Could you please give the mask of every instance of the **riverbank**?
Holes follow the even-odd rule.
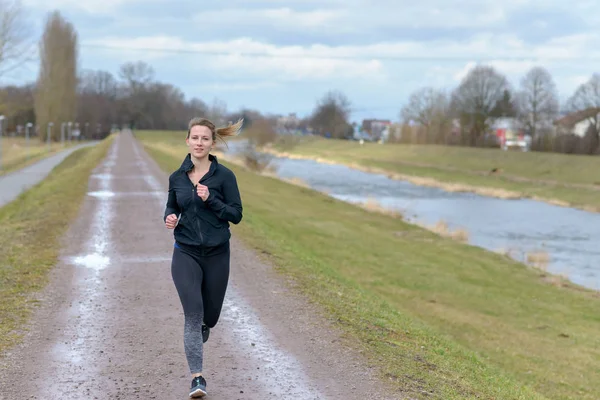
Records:
[[[529,268],[504,256],[442,237],[388,215],[370,212],[303,187],[253,173],[231,163],[226,163],[237,175],[246,214],[242,225],[231,227],[234,233],[259,251],[285,275],[293,279],[307,296],[321,306],[347,334],[350,342],[369,356],[370,364],[399,388],[415,398],[457,399],[472,398],[534,399],[595,399],[600,391],[594,372],[600,367],[597,334],[600,324],[595,316],[599,301],[597,293],[563,282],[558,283],[545,273]],[[179,167],[185,148],[175,147],[138,132],[138,137],[166,172]]]
[[[105,155],[113,138],[109,139],[93,147],[76,150],[52,171],[49,176],[33,188],[23,193],[15,200],[0,209],[0,296],[0,354],[18,340],[22,333],[19,329],[29,316],[36,302],[32,295],[45,286],[49,272],[56,263],[60,247],[60,239],[68,227],[71,219],[75,216],[87,190],[87,182],[92,170]]]
[[[260,149],[275,156],[301,159],[309,159],[323,163],[340,164],[367,172],[384,174],[390,178],[407,181],[417,185],[434,187],[453,192],[470,192],[485,196],[507,199],[527,198],[565,207],[572,207],[593,212],[600,212],[600,180],[596,174],[600,165],[600,157],[542,153],[505,152],[495,149],[477,149],[445,146],[366,143],[360,146],[359,142],[316,138],[301,138],[297,140],[282,138],[278,143]]]

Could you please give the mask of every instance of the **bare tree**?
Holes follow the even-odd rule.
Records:
[[[227,112],[227,104],[222,99],[214,98],[212,104],[207,111],[207,118],[216,123],[221,125],[226,123],[225,119]]]
[[[120,77],[125,81],[126,87],[130,90],[130,94],[132,94],[148,87],[154,80],[154,69],[148,64],[141,61],[133,63],[129,62],[122,65],[119,72]]]
[[[517,99],[520,118],[524,126],[530,132],[532,137],[536,138],[541,128],[545,126],[549,126],[551,121],[557,116],[559,109],[559,101],[556,86],[550,73],[544,67],[534,67],[523,77]]]
[[[312,114],[311,123],[314,129],[322,135],[330,135],[335,138],[341,138],[346,137],[349,133],[351,128],[348,122],[351,104],[349,100],[343,93],[336,91],[330,91],[320,100]]]
[[[0,88],[0,109],[3,114],[8,117],[5,127],[5,131],[10,130],[16,130],[16,125],[24,125],[29,122],[35,121],[33,101],[34,86],[32,83],[28,83],[21,86],[8,86]]]
[[[505,92],[508,88],[508,82],[504,75],[498,73],[492,66],[477,66],[470,71],[455,91],[452,98],[453,108],[460,114],[462,122],[470,127],[469,138],[470,145],[476,145],[478,141],[486,130],[493,113],[498,103],[504,99]]]
[[[407,104],[402,109],[400,113],[401,118],[406,122],[414,121],[424,127],[427,133],[428,138],[427,142],[444,143],[445,134],[451,119],[450,112],[450,103],[447,95],[442,91],[429,87],[424,87],[412,93]]]
[[[569,99],[567,102],[567,107],[571,112],[582,111],[592,109],[596,109],[600,110],[600,74],[594,73],[588,81],[580,85]],[[600,129],[600,122],[599,113],[594,113],[589,118],[590,123],[595,127],[597,133]]]
[[[143,113],[145,125],[153,129],[168,129],[168,127],[177,127],[185,130],[187,121],[185,117],[186,113],[184,109],[185,101],[183,92],[179,89],[170,84],[160,83],[152,83],[145,93]]]
[[[24,14],[19,0],[0,0],[0,77],[4,74],[20,66],[31,58],[32,43],[30,39],[30,28],[27,26]]]
[[[441,113],[446,112],[448,108],[448,99],[444,92],[435,89],[430,87],[426,87],[417,90],[411,94],[408,104],[403,107],[401,111],[401,118],[407,122],[411,120],[417,122],[422,125],[427,126],[431,124],[440,112]]]
[[[151,125],[151,116],[146,113],[147,108],[148,94],[154,81],[154,69],[148,64],[139,60],[138,62],[128,62],[122,65],[119,72],[119,76],[123,81],[120,94],[120,118],[128,123],[131,127],[139,127]]]
[[[589,120],[590,126],[585,135],[585,148],[580,150],[583,153],[592,154],[596,152],[600,138],[600,74],[594,73],[588,81],[580,85],[575,92],[567,102],[568,109],[573,112],[582,112],[588,115],[587,119]]]
[[[35,110],[39,127],[40,125],[41,138],[45,138],[47,123],[54,122],[53,137],[57,140],[60,136],[62,123],[74,122],[77,111],[77,89],[78,39],[77,34],[72,24],[63,19],[59,12],[51,12],[46,21],[45,29],[40,44],[40,68],[35,99]]]
[[[207,113],[208,107],[205,102],[200,99],[196,98],[192,98],[187,102],[185,107],[186,109],[186,113],[184,118],[187,126],[187,121],[194,117],[199,116],[206,115]]]
[[[225,123],[226,104],[216,99],[210,109],[202,100],[196,98],[186,101],[184,94],[180,89],[170,84],[155,81],[153,68],[147,63],[139,61],[124,63],[119,70],[120,83],[117,98],[117,104],[118,112],[116,118],[118,124],[125,124],[138,129],[187,129],[187,123],[194,116],[207,116],[220,125]]]
[[[79,80],[80,93],[96,94],[112,98],[116,98],[118,93],[118,82],[110,72],[101,71],[83,70]]]
[[[88,138],[93,137],[108,131],[117,118],[117,99],[119,83],[110,72],[85,70],[81,74],[79,80],[79,86],[77,118],[81,125],[82,134]]]

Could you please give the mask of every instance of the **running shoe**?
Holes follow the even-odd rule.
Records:
[[[206,325],[203,323],[202,327],[202,331],[203,343],[207,342],[208,339],[210,334],[210,328]]]
[[[206,383],[205,379],[201,376],[193,378],[193,379],[191,383],[191,387],[189,397],[192,398],[199,398],[203,397],[207,395],[206,387]]]

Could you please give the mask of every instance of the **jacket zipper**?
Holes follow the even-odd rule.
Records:
[[[195,185],[192,190],[192,198],[194,205],[194,214],[197,227],[198,233],[200,237],[200,245],[204,244],[203,243],[203,236],[201,230],[201,226],[197,210],[197,199],[194,197],[197,196],[196,187]]]
[[[201,230],[201,226],[197,211],[197,206],[196,201],[198,200],[194,197],[197,196],[196,187],[197,185],[193,184],[187,176],[187,170],[186,173],[186,180],[193,186],[192,189],[192,200],[194,204],[194,214],[196,222],[198,232],[200,239],[200,245],[204,244],[203,243],[203,236]],[[200,180],[200,183],[204,180],[211,176],[211,169],[209,169],[209,170],[205,176]]]

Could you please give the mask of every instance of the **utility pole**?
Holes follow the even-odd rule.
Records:
[[[49,153],[51,149],[51,134],[53,123],[51,122],[48,123],[47,132],[47,146]]]
[[[0,171],[2,171],[2,145],[3,127],[3,121],[5,120],[5,116],[4,115],[0,115]]]
[[[27,155],[27,159],[29,159],[30,155],[29,141],[30,133],[29,134],[30,128],[34,125],[30,122],[26,124],[26,143]]]

